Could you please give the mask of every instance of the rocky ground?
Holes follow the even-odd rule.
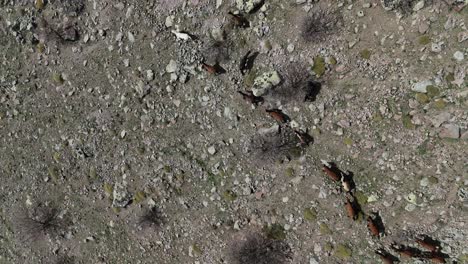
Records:
[[[463,0],[264,0],[116,0],[0,0],[0,235],[0,263],[381,263],[391,263],[397,259],[404,263],[468,263],[468,103],[467,70],[468,8]]]

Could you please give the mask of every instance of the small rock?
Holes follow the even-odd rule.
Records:
[[[127,190],[125,185],[121,183],[117,183],[114,185],[113,192],[113,201],[112,206],[114,207],[121,208],[126,207],[129,203],[131,199],[131,197]]]
[[[291,53],[292,52],[294,51],[295,47],[293,44],[289,44],[287,47],[287,51]]]
[[[214,27],[211,31],[211,35],[215,41],[217,41],[221,42],[225,40],[225,33],[223,29],[219,27]]]
[[[458,125],[452,124],[447,124],[443,126],[443,127],[439,134],[439,135],[441,138],[458,139],[460,136],[460,128]]]
[[[439,127],[445,122],[447,122],[451,117],[450,113],[446,112],[444,112],[434,117],[431,121],[434,127],[438,128]]]
[[[166,67],[166,72],[171,73],[176,72],[178,68],[177,62],[173,60],[170,60],[169,64]]]
[[[464,56],[463,52],[459,51],[456,51],[453,55],[454,59],[458,62],[460,62],[464,60]]]
[[[189,79],[189,78],[188,74],[184,72],[185,73],[182,73],[179,77],[179,82],[183,84],[187,82]]]
[[[427,177],[423,177],[425,178],[421,179],[420,184],[421,187],[427,187],[429,184],[429,178]]]
[[[247,13],[249,13],[260,4],[261,4],[263,0],[236,0],[236,6],[238,9]]]
[[[147,70],[146,73],[146,77],[148,78],[146,78],[148,81],[152,81],[154,78],[154,72],[151,70]]]
[[[424,7],[425,3],[425,2],[426,1],[422,0],[418,2],[414,5],[413,10],[414,11],[416,12],[420,10]]]
[[[303,4],[307,2],[307,0],[296,0],[296,4]]]
[[[214,155],[216,152],[216,150],[214,146],[210,146],[208,149],[208,153],[212,155]]]
[[[463,42],[468,39],[468,31],[462,31],[464,32],[460,32],[457,37],[458,41],[459,42],[461,42],[459,43]]]
[[[319,262],[313,257],[311,257],[309,261],[309,264],[319,264]]]
[[[411,89],[413,91],[423,93],[427,93],[427,87],[434,84],[433,83],[433,82],[429,80],[426,80],[422,81],[415,83]]]
[[[424,34],[425,33],[429,30],[429,26],[430,26],[428,22],[421,22],[419,25],[418,30],[420,34]]]
[[[437,53],[441,52],[442,50],[442,43],[432,43],[431,46],[431,51]]]
[[[361,10],[357,12],[357,16],[360,17],[364,17],[364,12]]]
[[[127,33],[127,36],[130,42],[133,43],[135,42],[135,38],[133,34],[133,32],[132,34],[129,30]]]
[[[170,16],[166,17],[165,23],[166,27],[172,27],[173,25],[174,20],[174,16]]]
[[[408,204],[405,206],[405,210],[409,211],[410,212],[415,210],[416,209],[416,205],[412,204]]]

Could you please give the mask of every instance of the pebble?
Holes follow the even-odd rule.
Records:
[[[439,135],[441,138],[458,139],[460,136],[460,128],[458,125],[452,124],[447,124],[443,126],[443,127],[439,134]]]
[[[292,52],[294,51],[295,47],[293,44],[289,44],[287,47],[287,51],[291,53]]]
[[[364,12],[361,10],[357,12],[357,16],[360,17],[364,17]]]
[[[425,80],[415,83],[411,89],[413,91],[423,93],[427,93],[427,87],[434,84],[433,83],[431,80]]]
[[[459,51],[456,51],[453,55],[454,59],[458,62],[460,62],[464,60],[464,56],[463,52]]]
[[[283,197],[282,200],[283,203],[287,203],[289,200],[289,198],[287,197]]]
[[[170,60],[169,64],[166,67],[166,72],[171,73],[175,72],[178,68],[177,62],[173,60]]]
[[[208,149],[208,153],[212,155],[214,155],[216,152],[216,150],[214,146],[210,146]]]

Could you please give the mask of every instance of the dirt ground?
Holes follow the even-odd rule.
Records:
[[[468,8],[463,0],[128,0],[0,0],[0,263],[241,263],[246,264],[313,263],[406,263],[468,263],[468,88],[466,79],[468,48]]]

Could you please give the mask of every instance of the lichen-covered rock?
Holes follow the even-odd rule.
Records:
[[[129,203],[131,199],[131,196],[127,190],[126,185],[122,183],[117,183],[114,185],[113,192],[113,201],[112,206],[116,208],[121,208],[126,207]]]
[[[281,83],[281,78],[278,73],[279,72],[272,70],[274,71],[266,72],[264,73],[256,78],[255,77],[254,83],[254,87],[252,91],[255,96],[260,96],[264,95],[272,88],[276,86]]]
[[[255,9],[260,3],[261,5],[262,0],[236,0],[236,4],[237,8],[241,11],[247,12],[248,13]]]

